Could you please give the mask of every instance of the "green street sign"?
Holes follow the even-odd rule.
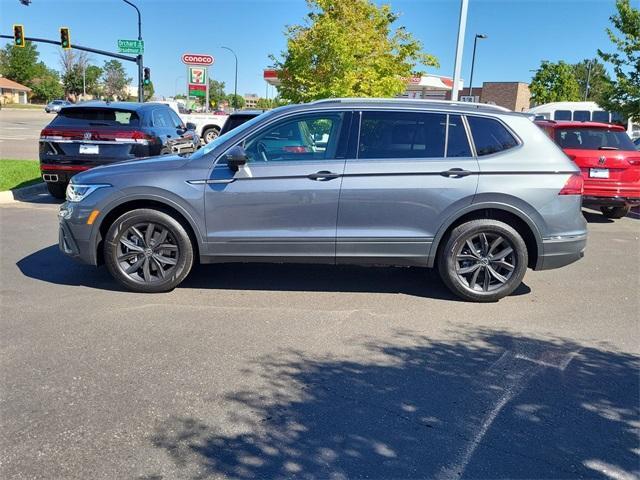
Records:
[[[119,53],[125,53],[140,54],[144,53],[144,41],[140,40],[128,40],[120,39],[117,41]]]

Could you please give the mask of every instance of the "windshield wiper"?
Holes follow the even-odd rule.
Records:
[[[618,147],[602,146],[598,148],[600,149],[598,150],[619,150],[619,148]]]

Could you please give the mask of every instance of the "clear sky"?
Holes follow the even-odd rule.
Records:
[[[180,59],[182,52],[207,53],[215,56],[215,64],[210,71],[212,77],[225,82],[227,91],[232,93],[234,61],[232,54],[219,48],[222,44],[235,50],[239,58],[238,93],[256,93],[264,97],[266,85],[262,78],[262,70],[269,65],[269,54],[277,54],[285,47],[284,26],[302,22],[307,12],[305,0],[133,0],[142,11],[145,46],[145,65],[151,68],[156,94],[169,96],[185,90],[185,68]],[[532,72],[542,60],[574,62],[595,56],[598,48],[609,49],[611,45],[605,31],[615,7],[615,0],[470,0],[462,77],[468,85],[473,38],[476,33],[486,34],[489,38],[478,42],[474,83],[478,85],[485,81],[530,81]],[[73,43],[117,52],[116,39],[137,39],[137,23],[135,10],[120,0],[32,0],[31,6],[22,6],[18,0],[0,0],[0,31],[12,36],[12,23],[24,23],[26,36],[59,39],[59,26],[70,27]],[[430,73],[452,76],[460,0],[387,0],[394,10],[402,14],[399,21],[423,43],[425,52],[436,55],[441,65],[439,69],[427,68]],[[59,47],[40,44],[41,60],[59,70]],[[106,58],[92,54],[92,61],[100,66]],[[129,75],[135,76],[135,65],[125,62]]]

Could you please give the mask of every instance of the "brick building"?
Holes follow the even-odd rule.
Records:
[[[531,95],[527,84],[523,82],[484,82],[482,87],[473,87],[472,93],[475,101],[482,103],[487,103],[494,104],[505,107],[511,110],[518,112],[527,111],[530,107],[530,99]],[[459,99],[466,99],[462,97],[469,97],[469,88],[464,88],[460,90]],[[451,98],[449,93],[447,99]]]

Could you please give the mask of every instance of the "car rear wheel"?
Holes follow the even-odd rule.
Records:
[[[470,221],[455,228],[448,236],[437,260],[439,273],[444,283],[453,293],[466,300],[477,302],[494,302],[512,293],[522,282],[528,263],[528,254],[525,242],[515,229],[504,222],[488,219]]]
[[[214,140],[219,136],[219,132],[217,129],[213,128],[208,128],[203,132],[203,136],[204,142],[208,144],[209,143]]]
[[[64,183],[51,183],[47,182],[47,188],[49,192],[54,198],[61,199],[65,199],[66,193],[66,189],[67,185]]]
[[[621,207],[600,207],[602,213],[606,218],[615,219],[619,219],[627,216],[630,210],[631,206],[625,206]]]
[[[131,290],[146,293],[154,293],[172,290],[188,275],[193,263],[193,246],[189,236],[183,225],[167,213],[151,209],[138,209],[126,213],[117,219],[109,228],[104,245],[104,257],[106,266],[113,277],[120,283]]]

